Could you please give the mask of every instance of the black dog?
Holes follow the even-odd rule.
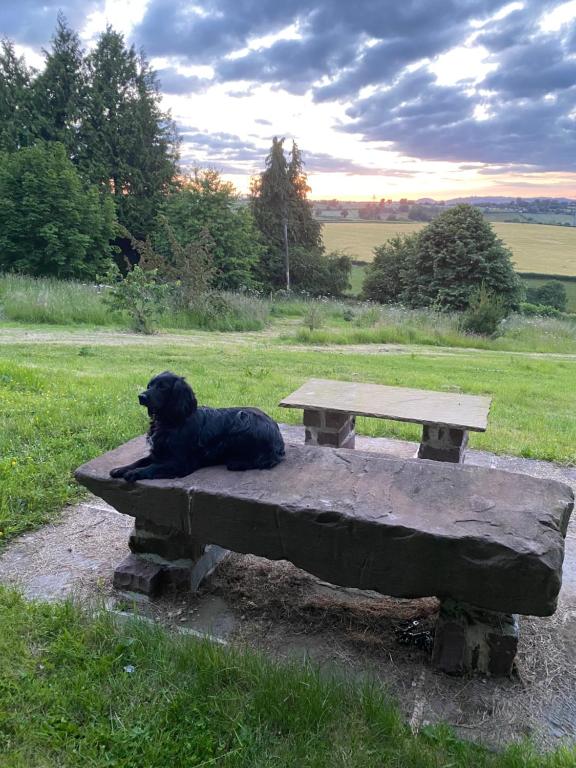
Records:
[[[110,474],[113,478],[122,477],[129,482],[145,479],[183,477],[202,467],[225,464],[229,470],[270,469],[284,459],[284,443],[277,423],[257,408],[217,408],[199,407],[193,391],[183,378],[167,371],[153,378],[144,392],[139,395],[140,404],[147,407],[151,422],[148,436],[151,452],[148,456],[130,465],[113,469]]]

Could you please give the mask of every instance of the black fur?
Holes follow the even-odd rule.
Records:
[[[199,407],[193,391],[183,378],[167,371],[153,378],[144,392],[139,395],[139,402],[148,409],[150,420],[148,439],[151,448],[150,455],[130,465],[113,469],[110,473],[113,478],[122,477],[129,482],[144,479],[182,477],[202,467],[225,464],[229,470],[266,469],[272,468],[284,458],[284,443],[278,425],[265,413],[255,408],[217,408]]]

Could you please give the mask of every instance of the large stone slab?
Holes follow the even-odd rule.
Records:
[[[482,432],[486,430],[491,401],[490,397],[396,387],[367,383],[317,379],[310,379],[298,389],[280,402],[279,406],[368,416],[434,426],[439,424],[461,429]]]
[[[372,453],[287,444],[286,460],[273,469],[231,473],[223,467],[207,468],[181,479],[142,481],[132,485],[109,477],[110,468],[132,462],[147,451],[142,436],[78,468],[76,479],[121,512],[180,530],[196,541],[275,559],[286,559],[309,572],[335,584],[375,590],[388,595],[407,598],[431,596],[450,597],[488,610],[519,614],[549,615],[554,612],[561,583],[564,538],[574,499],[571,489],[562,483],[478,467],[388,458]]]

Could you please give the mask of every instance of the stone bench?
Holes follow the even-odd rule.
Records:
[[[180,479],[143,481],[132,485],[109,477],[110,468],[135,461],[148,450],[142,436],[78,468],[76,480],[121,512],[136,518],[129,544],[133,554],[116,571],[115,584],[122,588],[153,592],[168,580],[196,585],[226,550],[286,560],[326,581],[402,598],[439,597],[441,605],[433,656],[436,667],[454,673],[475,669],[492,674],[509,673],[517,645],[517,614],[548,616],[555,611],[561,581],[565,534],[573,503],[572,489],[558,482],[471,466],[389,458],[365,452],[287,444],[286,460],[270,471],[229,472],[223,467],[207,468]]]
[[[489,397],[351,382],[333,380],[311,379],[279,403],[281,407],[303,409],[303,421],[305,428],[305,442],[309,444],[348,448],[355,448],[355,417],[359,415],[419,424],[423,425],[423,434],[417,457],[448,462],[462,462],[467,445],[469,431],[485,432],[487,425],[487,420],[491,402]]]

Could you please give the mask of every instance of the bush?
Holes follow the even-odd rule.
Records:
[[[290,254],[290,263],[291,283],[295,290],[307,292],[310,296],[342,296],[350,287],[349,281],[352,265],[351,258],[336,251],[325,255],[320,249],[293,248]]]
[[[374,261],[367,266],[362,291],[362,299],[383,303],[396,303],[400,301],[406,286],[406,266],[414,260],[418,241],[416,235],[398,235],[374,249]]]
[[[535,304],[528,302],[524,302],[520,304],[520,313],[526,316],[555,317],[560,317],[564,314],[554,307],[549,305]]]
[[[170,286],[158,282],[157,270],[146,271],[136,265],[127,275],[113,286],[105,298],[107,305],[114,311],[125,312],[129,317],[132,329],[139,333],[151,334],[156,330],[160,316],[170,303]]]
[[[566,310],[567,302],[567,296],[566,289],[563,283],[557,280],[550,280],[537,287],[528,287],[526,293],[527,302],[534,305],[545,305],[556,309],[562,312]]]
[[[472,296],[469,307],[462,320],[462,330],[468,333],[472,333],[484,336],[493,336],[497,334],[500,324],[507,314],[505,304],[502,298],[488,292],[484,285]]]
[[[310,331],[314,331],[322,326],[324,319],[324,314],[322,308],[316,303],[310,303],[310,304],[302,322]]]

